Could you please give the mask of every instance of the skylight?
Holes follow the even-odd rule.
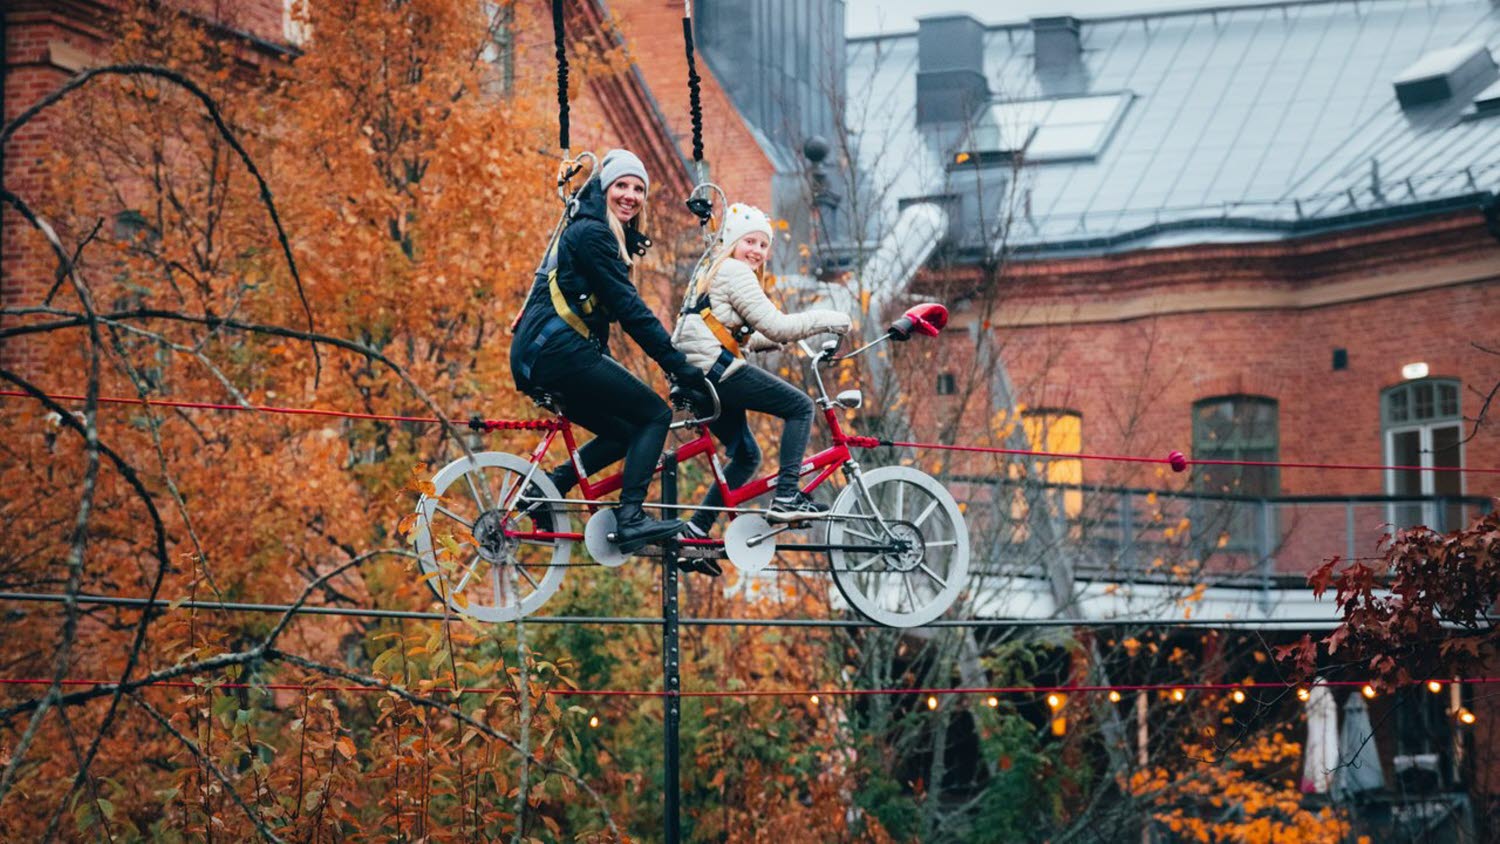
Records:
[[[1028,162],[1066,161],[1095,158],[1102,151],[1131,100],[1129,91],[1106,94],[1061,98],[995,102],[983,111],[954,159],[958,165],[972,160],[982,163],[1010,160],[1019,154]]]

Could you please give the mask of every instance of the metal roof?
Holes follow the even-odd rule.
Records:
[[[1155,245],[1266,239],[1473,204],[1500,185],[1500,114],[1474,114],[1474,90],[1433,104],[1401,107],[1392,84],[1400,75],[1443,63],[1431,54],[1459,46],[1483,45],[1500,54],[1500,11],[1484,0],[1316,0],[1305,2],[1079,20],[1082,51],[1072,94],[1130,93],[1130,104],[1095,158],[1083,160],[953,166],[965,131],[916,123],[918,34],[851,39],[847,42],[847,125],[853,133],[863,182],[879,192],[887,221],[904,199],[988,192],[958,224],[973,233],[980,229],[977,213],[1012,216],[1007,242],[1023,252],[1117,251]],[[985,28],[982,69],[994,102],[1056,97],[1034,67],[1032,25]]]

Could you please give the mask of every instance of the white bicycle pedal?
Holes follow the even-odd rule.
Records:
[[[783,529],[772,528],[765,518],[756,513],[746,513],[736,517],[730,524],[724,535],[724,550],[729,559],[743,574],[752,575],[764,569],[775,555],[776,547],[773,537]]]
[[[612,538],[616,529],[616,520],[614,508],[605,508],[592,515],[585,525],[584,538],[585,547],[594,560],[604,567],[614,568],[622,566],[630,556],[623,553]]]

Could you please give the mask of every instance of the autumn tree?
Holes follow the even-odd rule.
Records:
[[[201,17],[162,3],[128,7],[109,57],[43,104],[66,130],[43,197],[4,197],[34,223],[27,246],[56,253],[59,283],[43,300],[16,304],[6,314],[5,343],[29,343],[48,364],[44,372],[3,375],[34,398],[4,405],[5,477],[7,523],[27,541],[4,552],[6,585],[69,596],[7,616],[6,639],[39,643],[9,663],[11,676],[49,678],[50,686],[6,688],[1,795],[4,837],[32,841],[75,828],[78,835],[308,838],[367,833],[463,840],[500,835],[548,835],[588,787],[557,754],[581,717],[542,693],[574,669],[566,658],[537,659],[504,630],[176,610],[146,612],[75,603],[77,593],[422,608],[430,600],[393,528],[411,502],[399,492],[417,462],[454,431],[440,424],[97,406],[97,395],[333,408],[396,416],[518,412],[507,382],[504,329],[558,208],[551,194],[550,113],[533,79],[502,100],[486,93],[495,70],[482,56],[495,22],[479,4],[438,0],[393,4],[350,1],[309,4],[297,53],[268,56]],[[599,801],[569,832],[614,829],[606,804]],[[36,394],[87,392],[81,412]],[[63,680],[112,677],[119,686],[71,688]],[[356,691],[315,688],[321,683],[387,692],[359,703]],[[437,690],[458,685],[492,689],[460,697]],[[534,9],[517,7],[518,26],[535,26]]]

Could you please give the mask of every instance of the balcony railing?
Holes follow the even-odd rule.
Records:
[[[963,477],[949,480],[955,495],[964,504],[980,573],[1029,576],[1040,573],[1048,554],[1064,554],[1076,579],[1121,582],[1190,582],[1265,588],[1303,588],[1308,574],[1332,557],[1369,558],[1378,555],[1381,540],[1397,528],[1424,524],[1444,533],[1462,526],[1492,509],[1495,500],[1481,496],[1429,497],[1375,495],[1258,497]]]

